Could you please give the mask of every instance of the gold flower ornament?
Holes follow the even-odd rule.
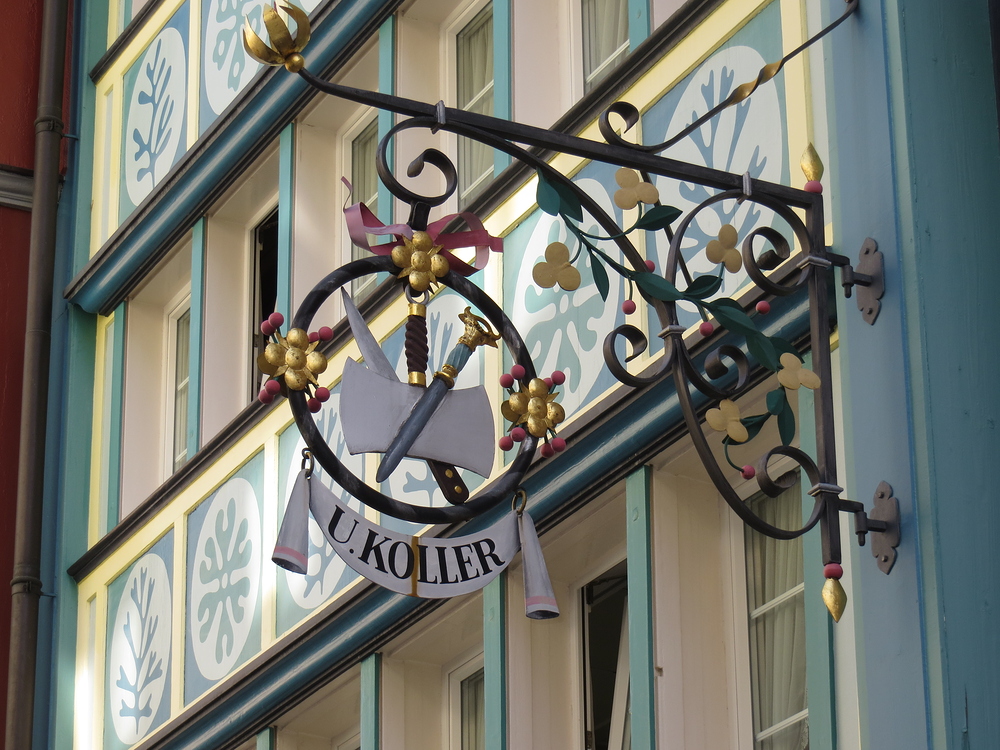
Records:
[[[742,257],[740,252],[737,248],[738,236],[736,228],[730,224],[726,224],[721,227],[716,240],[711,240],[706,247],[706,255],[709,261],[717,264],[722,263],[731,274],[740,270],[742,266]]]
[[[545,261],[539,262],[533,267],[532,274],[533,280],[539,287],[550,288],[557,284],[564,290],[571,291],[578,289],[581,282],[580,272],[570,263],[570,252],[567,246],[561,242],[555,242],[548,245],[545,252]]]
[[[780,356],[779,361],[781,368],[777,375],[780,384],[788,389],[794,390],[802,386],[814,390],[820,387],[821,382],[819,376],[812,371],[804,367],[796,355],[786,352]]]
[[[562,406],[554,401],[558,394],[549,392],[549,387],[542,378],[533,378],[526,386],[521,385],[518,391],[513,393],[501,406],[501,414],[514,425],[524,424],[529,434],[540,439],[565,419],[565,412]]]
[[[262,11],[262,18],[270,40],[270,45],[264,42],[250,26],[249,18],[245,19],[243,38],[244,47],[248,54],[259,62],[272,66],[284,65],[288,71],[295,73],[304,68],[305,60],[300,53],[310,40],[311,32],[308,15],[301,9],[289,3],[273,7],[264,4]],[[279,6],[296,24],[296,33],[293,40],[287,24],[277,11]]]
[[[300,391],[305,389],[309,383],[318,387],[317,375],[321,374],[328,368],[327,356],[316,350],[320,339],[310,342],[309,334],[302,329],[292,328],[285,337],[278,330],[273,334],[277,340],[267,344],[264,351],[258,358],[258,366],[261,371],[272,378],[283,376],[284,382],[290,389]]]
[[[624,210],[629,210],[636,207],[640,203],[651,205],[655,204],[659,199],[658,189],[651,183],[642,181],[639,174],[635,171],[626,167],[622,167],[616,171],[615,179],[620,189],[615,192],[614,199],[615,205]]]
[[[450,266],[448,259],[439,253],[444,249],[442,245],[435,245],[429,234],[424,231],[414,231],[412,238],[403,237],[403,244],[392,248],[391,257],[396,266],[401,268],[398,278],[408,277],[409,285],[417,292],[424,292],[434,283],[449,272]]]
[[[739,443],[745,442],[750,438],[746,427],[742,423],[740,409],[732,400],[724,399],[720,403],[718,408],[709,409],[706,414],[706,420],[713,429],[720,432],[725,432],[732,441]]]

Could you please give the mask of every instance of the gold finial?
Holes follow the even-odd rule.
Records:
[[[464,312],[459,314],[459,318],[465,325],[465,331],[459,339],[459,343],[463,343],[471,349],[484,345],[497,348],[497,342],[501,337],[499,333],[494,333],[488,321],[471,313],[471,307],[466,307]]]
[[[836,622],[839,622],[846,607],[847,599],[846,593],[838,579],[834,578],[827,578],[822,590],[822,597],[825,605]]]
[[[824,172],[824,166],[820,157],[810,141],[800,160],[800,166],[807,180],[818,182],[822,179]]]
[[[263,22],[268,32],[271,44],[266,44],[250,26],[249,18],[245,19],[243,35],[244,47],[249,55],[263,64],[274,66],[283,65],[291,72],[298,72],[305,66],[305,60],[300,53],[310,40],[311,32],[308,16],[303,10],[289,3],[278,6],[276,2],[274,7],[265,5],[262,11]],[[286,23],[277,12],[278,7],[285,11],[295,22],[297,29],[293,40]]]

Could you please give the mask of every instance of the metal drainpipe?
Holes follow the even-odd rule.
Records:
[[[62,116],[68,0],[44,0],[43,11],[37,116],[35,123],[34,183],[29,251],[28,288],[20,434],[12,602],[10,654],[6,727],[6,750],[30,750],[32,745],[39,602],[41,591],[41,541],[52,298],[61,143],[63,128]]]

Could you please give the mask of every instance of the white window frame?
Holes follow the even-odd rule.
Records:
[[[177,324],[180,318],[191,309],[191,290],[189,286],[180,292],[167,306],[164,311],[164,323],[166,332],[163,359],[164,364],[163,405],[163,438],[161,475],[163,479],[169,478],[175,471],[176,457],[173,450],[175,435],[175,404],[177,383],[176,372],[177,340]],[[192,382],[189,363],[188,386],[188,396],[189,402],[197,384]],[[190,459],[185,445],[184,463]],[[196,337],[192,328],[189,334],[189,341]]]
[[[442,76],[439,87],[445,94],[445,101],[457,107],[458,91],[457,72],[458,68],[457,51],[457,40],[459,33],[465,29],[487,5],[492,5],[492,0],[474,0],[458,6],[444,21],[441,43],[440,58],[445,63],[441,67]],[[448,151],[458,169],[459,154],[458,135],[447,132],[446,139]],[[496,175],[492,172],[488,177],[485,173],[470,188],[470,192],[474,192],[486,181],[493,179]],[[461,205],[461,197],[456,189],[456,194],[449,202],[456,208]],[[490,89],[493,93],[495,102],[495,84],[496,76],[494,67],[494,79]],[[494,66],[497,52],[494,46]]]
[[[342,165],[341,173],[353,176],[353,143],[373,123],[377,123],[378,113],[373,107],[362,107],[349,121],[349,125],[340,133],[338,151],[338,161]],[[371,276],[362,283],[357,285],[352,281],[351,293],[355,300],[359,300],[371,292],[376,287],[376,276]],[[345,228],[343,235],[344,246],[343,253],[343,262],[347,263],[354,259],[356,248]],[[348,195],[346,187],[341,185],[344,190],[344,206],[362,202],[368,203],[370,196],[363,196],[355,192]],[[388,241],[385,236],[368,235],[369,244],[377,244]],[[376,170],[376,186],[380,185]],[[376,146],[378,143],[378,135],[376,131]]]
[[[462,722],[461,685],[463,681],[484,667],[484,655],[483,651],[478,651],[473,655],[465,654],[451,666],[445,669],[446,707],[447,705],[445,735],[448,739],[449,750],[462,750]]]

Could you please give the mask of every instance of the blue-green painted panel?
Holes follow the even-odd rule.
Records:
[[[277,571],[277,634],[283,634],[357,578],[357,574],[337,556],[317,523],[310,517],[307,573],[303,576],[280,567]],[[331,397],[316,415],[315,420],[320,433],[346,467],[357,475],[363,477],[366,457],[362,455],[351,456],[347,450],[339,417],[340,389],[339,384],[331,388]],[[279,501],[279,525],[284,513],[284,508],[302,463],[301,452],[305,444],[296,426],[292,423],[279,437],[278,493]],[[336,492],[343,492],[317,463],[313,478]],[[361,513],[362,507],[359,501],[352,497],[348,499],[348,506]],[[265,559],[270,560],[270,549],[265,549]]]
[[[104,402],[102,420],[102,435],[106,435],[102,447],[106,449],[101,461],[101,501],[99,530],[102,535],[118,524],[120,514],[122,417],[123,404],[125,345],[127,325],[127,303],[122,302],[117,308],[106,332],[105,347],[105,363],[111,360],[109,398]],[[107,349],[110,345],[110,358]]]
[[[485,750],[507,750],[507,641],[506,637],[507,607],[507,572],[503,572],[483,589],[484,619],[483,623],[485,702]]]
[[[187,148],[188,56],[189,3],[184,3],[125,74],[123,92],[123,119],[119,218],[123,220],[143,201],[162,180]]]
[[[379,29],[378,42],[379,48],[378,71],[379,82],[378,87],[380,93],[395,94],[396,84],[396,15],[388,18]],[[394,211],[394,198],[385,185],[380,181],[378,187],[378,206],[380,219],[385,223],[392,223]],[[381,140],[394,125],[395,115],[391,112],[379,110],[378,115],[378,136]],[[395,155],[394,142],[389,142],[386,154],[387,163],[392,171],[395,164]]]
[[[511,0],[493,0],[493,52],[494,90],[493,115],[499,119],[511,120],[513,116],[513,67],[512,56],[513,48]],[[499,175],[511,162],[511,157],[507,154],[494,149],[494,175]]]
[[[628,594],[629,671],[629,686],[631,746],[634,750],[655,750],[656,723],[655,718],[653,606],[652,567],[651,466],[644,466],[630,474],[626,481],[626,515]]]
[[[372,653],[363,659],[361,663],[361,750],[379,750],[381,743],[381,725],[380,721],[381,695],[381,653]]]
[[[649,0],[627,0],[628,8],[628,30],[630,51],[633,50],[649,36],[651,25]]]
[[[257,454],[188,515],[187,538],[187,599],[184,682],[185,702],[190,702],[259,651],[261,644],[261,567],[269,557],[271,549],[265,550],[261,533],[263,476],[263,454]]]
[[[292,251],[294,241],[293,232],[295,165],[295,131],[296,125],[293,121],[282,130],[279,140],[279,178],[277,287],[276,309],[290,319],[292,314],[291,305]]]
[[[166,721],[170,714],[172,597],[174,544],[172,529],[108,586],[107,672],[103,747],[109,750],[122,750],[133,745]]]
[[[206,219],[201,219],[192,228],[189,364],[188,413],[187,424],[187,455],[189,459],[196,454],[201,446],[202,369],[204,337],[205,268],[206,260]]]

